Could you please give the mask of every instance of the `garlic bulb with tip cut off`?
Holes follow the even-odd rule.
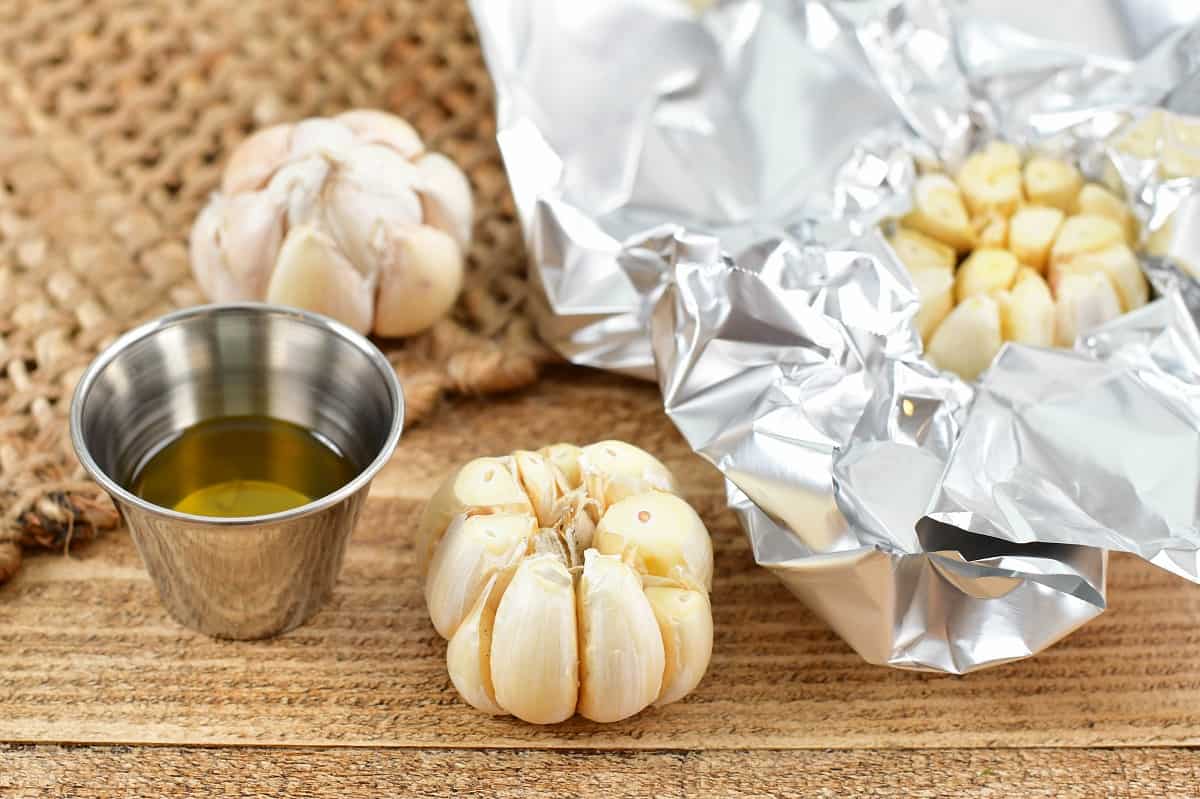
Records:
[[[713,633],[709,597],[713,568],[712,542],[698,514],[678,495],[674,478],[662,463],[641,449],[620,441],[605,441],[582,448],[566,444],[471,461],[449,477],[424,510],[417,536],[417,555],[425,574],[425,596],[433,626],[448,641],[447,666],[452,682],[466,703],[489,714],[510,714],[533,724],[558,723],[578,713],[596,722],[612,722],[685,697],[702,680],[711,656]]]
[[[402,119],[380,111],[356,110],[334,116],[274,126],[251,135],[233,152],[225,168],[222,183],[194,222],[190,242],[192,269],[203,292],[214,302],[262,300],[327,314],[359,332],[404,337],[424,331],[451,309],[462,286],[464,256],[470,240],[473,210],[470,188],[465,175],[447,157],[426,151],[416,131]]]

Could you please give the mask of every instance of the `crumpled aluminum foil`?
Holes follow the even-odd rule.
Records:
[[[542,332],[573,361],[644,376],[652,373],[646,322],[667,412],[695,449],[721,470],[758,562],[769,568],[870,662],[957,674],[1036,653],[1103,610],[1107,551],[1130,552],[1200,582],[1197,471],[1200,467],[1199,286],[1180,266],[1200,263],[1200,185],[1161,175],[1162,152],[1146,157],[1120,152],[1109,142],[1157,107],[1200,112],[1200,28],[1183,24],[1195,11],[1169,1],[1087,4],[1087,29],[1073,5],[983,2],[962,8],[927,0],[718,3],[701,12],[685,3],[618,0],[600,10],[572,11],[561,3],[476,3],[475,11],[498,90],[501,144],[544,300]],[[918,165],[954,166],[980,141],[1000,136],[1034,150],[1074,157],[1089,177],[1121,184],[1150,235],[1174,218],[1167,257],[1144,260],[1161,299],[1082,339],[1075,353],[1007,346],[977,386],[938,372],[921,359],[912,286],[880,234],[878,223],[906,211]],[[1068,42],[1040,39],[979,15],[979,4],[1058,23]]]
[[[734,252],[762,238],[772,219],[787,218],[824,180],[832,162],[829,154],[863,132],[896,116],[884,92],[877,87],[853,37],[821,3],[689,0],[613,0],[585,5],[563,0],[471,0],[484,52],[497,92],[498,140],[529,249],[541,336],[573,362],[654,379],[646,323],[667,277],[673,232],[682,227],[718,234],[724,248]]]

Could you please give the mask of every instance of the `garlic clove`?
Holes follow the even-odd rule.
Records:
[[[293,161],[278,169],[264,193],[271,197],[283,211],[289,229],[304,225],[322,229],[325,223],[324,206],[324,189],[333,169],[330,162],[317,156]]]
[[[230,275],[240,289],[241,299],[256,299],[264,296],[272,276],[272,268],[282,252],[283,230],[283,208],[265,191],[239,194],[228,197],[224,200],[220,234],[220,247]]]
[[[515,569],[511,568],[492,575],[470,612],[455,632],[447,647],[447,670],[453,684],[462,698],[474,708],[493,715],[502,715],[507,712],[496,702],[491,673],[492,647],[496,610]]]
[[[560,512],[560,502],[567,489],[565,479],[554,465],[539,453],[528,451],[515,451],[513,456],[521,484],[532,503],[538,524],[542,527],[553,527],[557,520]]]
[[[436,547],[454,518],[464,513],[471,515],[506,513],[533,515],[533,508],[520,483],[513,460],[509,457],[482,457],[468,462],[444,481],[425,506],[417,529],[415,550],[418,565],[423,574],[427,572]]]
[[[381,336],[408,336],[424,331],[445,315],[453,305],[462,287],[463,265],[462,253],[451,238],[439,230],[424,225],[404,230],[394,238],[389,255],[384,258],[375,313],[375,332]]]
[[[333,119],[316,117],[303,120],[295,124],[291,134],[289,155],[293,158],[311,155],[319,155],[329,158],[336,158],[351,150],[355,143],[355,135],[348,126]]]
[[[579,460],[582,481],[591,496],[601,503],[601,512],[610,505],[630,496],[654,489],[678,494],[678,489],[671,473],[660,461],[642,449],[622,441],[609,440],[596,443],[583,448]]]
[[[914,184],[913,195],[913,208],[902,220],[904,225],[952,247],[959,251],[966,251],[977,244],[977,236],[972,226],[960,187],[945,175],[935,173],[921,176]]]
[[[552,462],[560,471],[566,479],[568,488],[574,489],[581,485],[582,479],[579,460],[583,450],[575,445],[567,443],[557,443],[539,449],[538,452]]]
[[[470,185],[466,177],[456,164],[448,158],[438,153],[427,153],[415,162],[421,177],[420,190],[425,223],[450,235],[464,252],[469,248],[473,221],[473,204]]]
[[[329,316],[363,334],[371,328],[371,313],[372,285],[338,251],[332,239],[313,228],[302,225],[290,231],[282,246],[266,291],[266,301],[302,308]]]
[[[213,195],[197,217],[189,236],[190,262],[194,277],[205,295],[214,302],[227,302],[250,299],[245,291],[234,279],[227,266],[221,244],[222,238],[221,226],[226,202],[222,195]]]
[[[578,696],[579,660],[574,585],[565,563],[555,555],[538,555],[521,561],[501,599],[495,615],[491,651],[491,675],[497,705],[528,723],[547,724],[561,722],[574,714]]]
[[[1107,273],[1099,271],[1085,273],[1070,273],[1063,276],[1056,284],[1056,340],[1059,347],[1073,347],[1078,337],[1122,314],[1119,296]]]
[[[1122,242],[1098,251],[1084,253],[1066,261],[1061,261],[1051,267],[1051,281],[1056,287],[1066,274],[1102,271],[1108,275],[1121,301],[1121,309],[1126,312],[1142,307],[1149,300],[1149,287],[1140,262],[1129,246]]]
[[[364,274],[377,274],[391,253],[394,241],[406,237],[408,229],[421,223],[421,204],[416,192],[410,187],[416,180],[415,171],[409,162],[393,151],[380,145],[357,146],[336,164],[323,193],[323,214],[330,231],[350,260]]]
[[[491,514],[476,516],[457,516],[450,524],[435,550],[425,582],[425,599],[432,623],[443,638],[450,638],[476,602],[482,589],[496,572],[509,565],[522,553],[537,529],[532,517],[526,514]]]
[[[579,633],[581,637],[579,711],[586,718],[599,722],[613,722],[632,716],[651,704],[660,694],[665,666],[664,644],[653,609],[643,590],[640,576],[618,557],[587,550],[578,588]]]
[[[1003,345],[1002,324],[1000,304],[991,296],[984,294],[974,294],[955,307],[934,332],[926,347],[926,357],[940,369],[951,371],[966,380],[973,380],[988,367]]]
[[[652,491],[627,498],[610,507],[600,520],[592,543],[600,553],[624,556],[645,574],[697,582],[710,591],[713,571],[713,551],[710,536],[699,516],[686,501],[673,494]]]
[[[679,700],[691,692],[704,676],[711,658],[713,639],[713,629],[710,603],[707,595],[702,592],[678,587],[653,586],[645,588],[645,594],[654,612],[664,645],[665,665],[662,688],[654,704],[660,706]]]
[[[256,132],[240,143],[234,150],[224,170],[221,189],[228,194],[261,189],[266,185],[275,171],[285,163],[289,155],[291,134],[294,126],[290,124],[279,124]]]
[[[410,160],[414,159],[422,153],[424,148],[420,137],[412,126],[401,118],[386,112],[369,109],[357,109],[339,114],[334,119],[350,128],[362,141],[384,145],[395,150],[401,155]]]

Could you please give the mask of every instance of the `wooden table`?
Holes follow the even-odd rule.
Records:
[[[752,560],[742,534],[724,504],[720,476],[691,453],[663,415],[653,386],[563,367],[528,393],[499,400],[464,401],[444,409],[433,423],[409,432],[381,478],[352,541],[336,597],[310,624],[270,642],[216,642],[180,628],[163,613],[127,535],[116,532],[68,556],[36,556],[0,597],[0,796],[248,796],[329,797],[462,794],[629,796],[1200,796],[1200,703],[1200,589],[1130,558],[1113,559],[1109,612],[1035,659],[960,678],[908,673],[867,665]],[[714,535],[716,651],[701,688],[683,702],[608,727],[577,720],[546,729],[478,714],[459,701],[444,671],[445,646],[426,618],[409,542],[422,501],[452,466],[471,456],[567,439],[585,442],[608,437],[627,439],[658,453],[673,468]]]

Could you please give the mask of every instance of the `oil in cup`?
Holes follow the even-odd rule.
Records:
[[[358,467],[322,438],[301,426],[264,415],[222,417],[199,422],[169,441],[147,459],[132,481],[134,494],[155,505],[194,515],[225,518],[255,516],[290,510],[330,494],[352,480],[359,472]]]

